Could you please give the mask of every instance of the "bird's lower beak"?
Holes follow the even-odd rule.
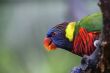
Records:
[[[46,37],[46,39],[45,37],[43,43],[45,48],[49,51],[51,50],[55,50],[56,49],[56,45],[53,43],[51,39]]]

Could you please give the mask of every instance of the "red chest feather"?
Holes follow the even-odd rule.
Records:
[[[86,55],[90,55],[95,49],[94,44],[94,40],[98,39],[100,33],[98,32],[86,32],[88,31],[84,28],[80,28],[77,35],[76,36],[73,42],[73,53],[74,53],[81,56]]]

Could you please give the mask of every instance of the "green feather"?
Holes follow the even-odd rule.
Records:
[[[100,32],[102,28],[102,15],[99,11],[99,13],[94,13],[85,17],[79,21],[81,22],[78,23],[80,26],[81,27],[88,29],[86,30],[90,32],[96,31],[98,32],[99,31]]]

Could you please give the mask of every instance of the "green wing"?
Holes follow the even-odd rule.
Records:
[[[81,25],[79,26],[85,28],[90,32],[95,31],[101,31],[102,27],[102,14],[100,13],[94,13],[90,15],[85,17],[77,24]]]

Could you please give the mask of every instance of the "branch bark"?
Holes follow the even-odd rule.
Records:
[[[99,67],[101,67],[104,69],[100,71],[103,73],[110,73],[110,0],[100,0],[100,4],[99,5],[102,12],[103,20],[103,25],[101,38],[101,42],[102,50],[103,50],[102,57],[101,62],[100,60],[101,66]],[[103,66],[104,67],[102,67],[102,66]]]

